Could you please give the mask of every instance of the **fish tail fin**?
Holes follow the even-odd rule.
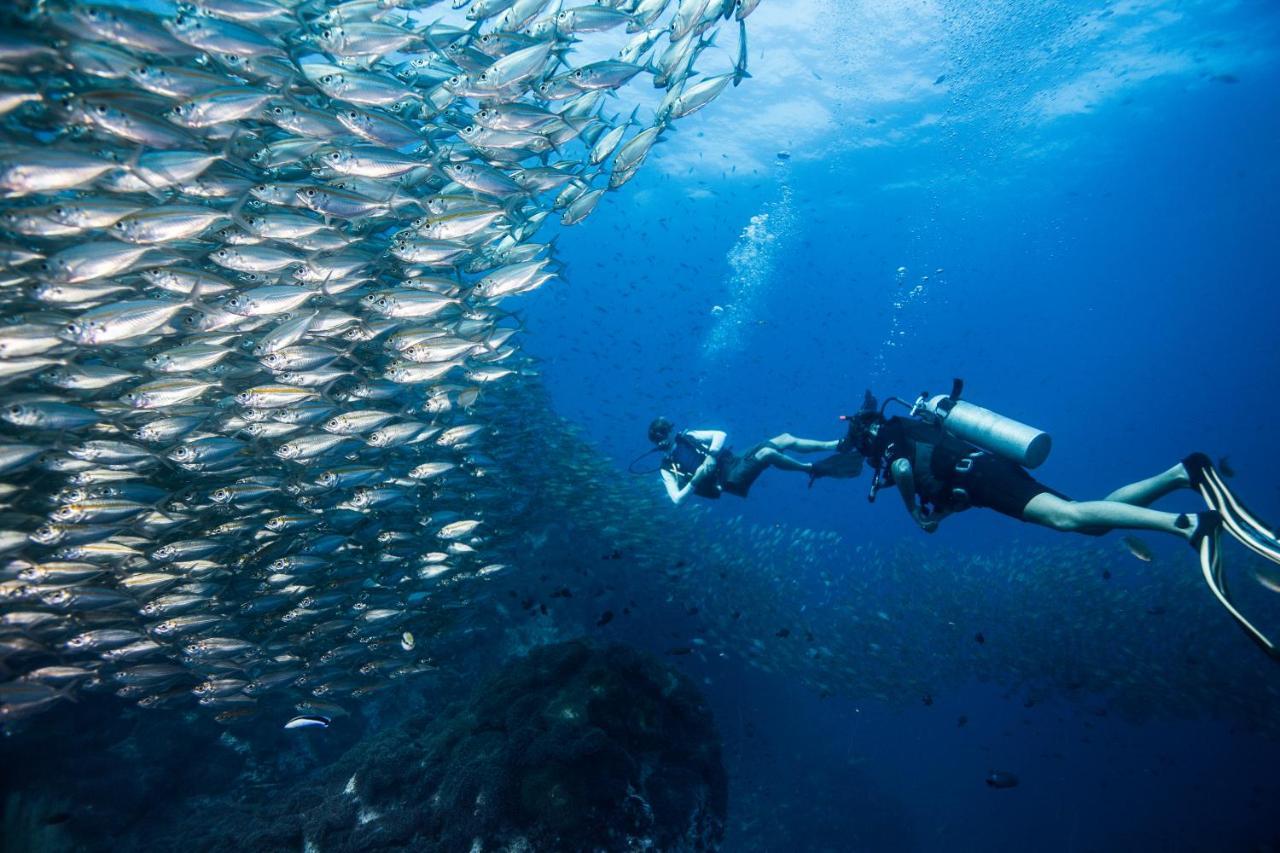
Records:
[[[234,146],[242,132],[242,128],[236,126],[223,144],[219,153],[219,157],[223,162],[245,175],[251,175],[256,174],[256,170],[250,164],[234,153]]]
[[[193,282],[191,290],[183,301],[187,306],[204,314],[210,314],[214,313],[214,309],[209,306],[200,299],[200,292],[203,279],[198,275]]]
[[[145,146],[139,145],[130,156],[122,168],[137,178],[148,187],[147,194],[156,199],[162,201],[168,197],[168,185],[158,184],[152,180],[143,172],[139,170],[140,161],[145,151]],[[173,176],[166,172],[171,179]]]
[[[253,196],[247,192],[238,198],[228,210],[228,214],[234,224],[248,232],[252,234],[252,230],[248,225],[241,212],[243,208]]]
[[[427,209],[417,197],[407,194],[404,190],[403,186],[397,183],[394,186],[391,194],[387,201],[388,208],[393,211],[398,210],[400,207],[412,205],[417,207],[420,212],[428,212]]]

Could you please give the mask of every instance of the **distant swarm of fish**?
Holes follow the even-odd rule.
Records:
[[[473,0],[467,28],[441,24],[430,0],[197,0],[193,3],[59,4],[40,1],[0,13],[0,560],[0,723],[30,717],[79,689],[108,689],[145,707],[204,705],[225,722],[253,715],[264,696],[304,695],[296,709],[319,719],[342,713],[335,700],[364,696],[396,679],[433,669],[428,648],[412,639],[438,591],[453,580],[499,573],[510,550],[494,515],[512,497],[485,485],[497,411],[486,390],[520,382],[529,369],[513,340],[519,326],[502,301],[539,288],[557,275],[551,246],[535,237],[549,215],[573,225],[634,176],[671,123],[702,108],[747,75],[745,22],[759,0],[618,0],[566,7],[543,0]],[[665,92],[650,120],[606,116],[606,96],[643,76]],[[730,70],[709,76],[694,70],[721,25],[736,20],[740,54]],[[632,33],[613,58],[574,65],[577,45],[597,33]]]
[[[1064,540],[1045,545],[970,550],[923,537],[884,548],[858,542],[864,496],[848,489],[850,529],[842,532],[750,523],[709,505],[674,507],[650,477],[623,477],[573,425],[553,414],[537,384],[524,384],[506,402],[520,429],[495,456],[526,461],[521,481],[530,501],[522,517],[527,530],[551,531],[547,545],[524,539],[525,551],[562,569],[538,577],[508,576],[533,625],[552,622],[561,633],[629,631],[680,664],[712,677],[729,660],[780,675],[820,696],[881,702],[898,708],[926,705],[974,681],[994,682],[1028,711],[1051,696],[1131,719],[1226,719],[1241,727],[1280,737],[1280,690],[1270,658],[1254,654],[1243,634],[1222,630],[1231,618],[1203,596],[1199,575],[1136,542],[1150,562],[1135,556],[1133,543]],[[1246,553],[1231,562],[1241,577],[1271,578],[1271,562]],[[1257,588],[1238,587],[1253,602],[1269,594],[1269,581]],[[513,610],[501,624],[514,633]],[[1171,550],[1184,557],[1183,546],[1170,542]]]

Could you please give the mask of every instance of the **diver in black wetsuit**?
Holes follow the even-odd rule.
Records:
[[[1017,519],[1068,532],[1101,535],[1115,529],[1145,529],[1173,534],[1189,541],[1199,555],[1204,576],[1214,594],[1249,635],[1272,655],[1280,657],[1280,650],[1245,619],[1228,600],[1218,548],[1219,535],[1224,529],[1249,549],[1280,564],[1280,535],[1253,516],[1229,490],[1204,453],[1193,454],[1164,472],[1117,489],[1102,500],[1076,501],[1032,478],[1021,464],[979,445],[986,425],[995,421],[1035,434],[1033,430],[975,406],[968,409],[979,414],[968,421],[968,442],[950,433],[949,414],[958,408],[960,381],[950,396],[926,402],[926,394],[911,407],[912,416],[887,418],[868,390],[860,412],[848,418],[848,433],[837,450],[865,458],[875,474],[870,499],[880,489],[894,484],[917,526],[932,534],[945,517],[971,507],[987,507]],[[1183,487],[1196,489],[1210,506],[1209,511],[1194,514],[1162,512],[1148,507],[1154,501]],[[998,424],[991,430],[992,444],[1007,447]],[[1044,436],[1043,453],[1029,465],[1037,465],[1048,452],[1048,436]],[[933,417],[915,417],[917,411]]]
[[[987,507],[1014,518],[1062,531],[1101,535],[1113,529],[1144,529],[1170,533],[1191,541],[1213,522],[1211,517],[1192,519],[1186,515],[1148,509],[1150,503],[1174,490],[1192,487],[1190,474],[1182,463],[1154,477],[1120,488],[1102,500],[1076,501],[1034,479],[1021,465],[950,435],[938,425],[911,417],[883,417],[869,391],[862,410],[850,419],[849,433],[840,445],[840,450],[855,450],[877,471],[876,489],[895,484],[912,518],[927,532],[934,532],[942,519],[970,507]]]
[[[785,433],[758,444],[739,457],[725,446],[727,435],[719,430],[690,430],[675,432],[673,423],[660,416],[650,424],[648,435],[651,442],[665,454],[659,469],[668,496],[677,506],[691,494],[713,499],[719,498],[722,492],[746,497],[751,486],[763,471],[770,467],[809,473],[811,478],[818,476],[853,476],[836,470],[815,472],[815,465],[790,457],[786,451],[805,453],[836,450],[840,441],[822,441],[798,438]],[[861,470],[860,458],[856,467]]]

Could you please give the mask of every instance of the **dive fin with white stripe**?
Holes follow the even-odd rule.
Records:
[[[1272,657],[1280,658],[1280,649],[1242,615],[1229,599],[1220,551],[1220,538],[1225,521],[1217,510],[1196,514],[1196,529],[1191,542],[1199,557],[1203,576],[1210,589],[1218,600],[1251,639]]]
[[[1229,489],[1207,455],[1194,452],[1181,462],[1189,475],[1192,487],[1198,491],[1210,509],[1195,516],[1196,528],[1191,538],[1191,544],[1198,554],[1204,578],[1215,596],[1248,635],[1271,656],[1280,658],[1280,649],[1245,618],[1230,601],[1220,551],[1220,539],[1223,529],[1243,545],[1268,560],[1280,564],[1280,539],[1275,530],[1249,511]]]
[[[1274,528],[1257,519],[1227,487],[1224,480],[1204,453],[1194,453],[1183,460],[1182,464],[1189,474],[1192,487],[1198,491],[1211,509],[1217,510],[1221,515],[1224,528],[1247,548],[1273,562],[1280,564],[1280,537]]]

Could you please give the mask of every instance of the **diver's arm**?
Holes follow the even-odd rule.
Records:
[[[661,470],[661,475],[669,497],[674,504],[678,505],[682,503],[697,484],[714,473],[715,457],[708,456],[700,465],[688,482],[682,487],[678,485],[678,479],[674,473],[666,469]]]
[[[670,500],[677,505],[681,504],[687,496],[692,486],[692,480],[687,484],[683,488],[679,486],[678,481],[674,473],[666,469],[661,469],[660,474]]]
[[[726,432],[715,430],[692,430],[687,433],[692,439],[707,444],[709,453],[713,456],[717,454],[723,449],[727,436]]]
[[[903,499],[906,509],[919,526],[926,532],[932,533],[936,530],[940,517],[935,518],[924,511],[918,503],[913,471],[910,462],[904,458],[900,458],[893,463],[891,470],[893,478]]]

